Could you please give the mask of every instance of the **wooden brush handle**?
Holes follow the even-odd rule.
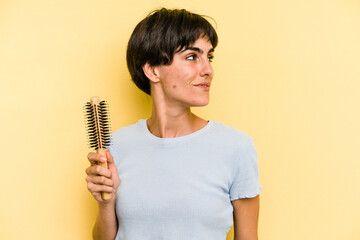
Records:
[[[110,193],[105,192],[101,192],[101,195],[103,200],[107,200],[110,199],[111,195]],[[101,155],[106,158],[106,149],[102,148],[98,148],[100,149],[97,149],[97,153]],[[107,163],[108,162],[99,162],[98,164],[103,167],[108,168]]]
[[[90,101],[92,105],[96,104],[97,106],[100,102],[100,98],[98,96],[94,96],[92,97],[91,97]]]

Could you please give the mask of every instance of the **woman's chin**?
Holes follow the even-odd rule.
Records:
[[[197,101],[192,104],[192,107],[203,107],[208,105],[209,103],[209,99],[204,100],[206,99],[198,101]]]

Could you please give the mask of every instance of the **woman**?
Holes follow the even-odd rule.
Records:
[[[184,10],[176,10],[160,9],[150,14],[136,26],[129,41],[127,52],[127,63],[133,81],[140,89],[152,97],[152,113],[150,118],[120,129],[113,134],[113,145],[107,154],[109,170],[96,164],[107,160],[94,153],[87,154],[91,165],[86,171],[89,190],[98,202],[99,214],[93,232],[94,239],[156,240],[161,239],[182,240],[216,240],[225,239],[234,219],[235,239],[257,239],[257,228],[259,205],[259,194],[262,188],[259,184],[256,154],[252,139],[244,133],[214,121],[207,121],[191,113],[191,107],[208,105],[209,101],[209,92],[214,73],[211,64],[218,39],[215,31],[211,24],[201,16]],[[111,198],[106,201],[101,199],[100,191],[111,193]]]

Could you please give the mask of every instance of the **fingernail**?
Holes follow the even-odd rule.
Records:
[[[100,160],[105,162],[106,161],[108,160],[104,157],[100,157]]]

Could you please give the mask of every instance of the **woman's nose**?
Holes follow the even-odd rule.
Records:
[[[202,62],[202,66],[201,73],[202,77],[204,74],[204,76],[207,75],[212,77],[213,75],[213,69],[211,63],[208,58],[205,58]]]

